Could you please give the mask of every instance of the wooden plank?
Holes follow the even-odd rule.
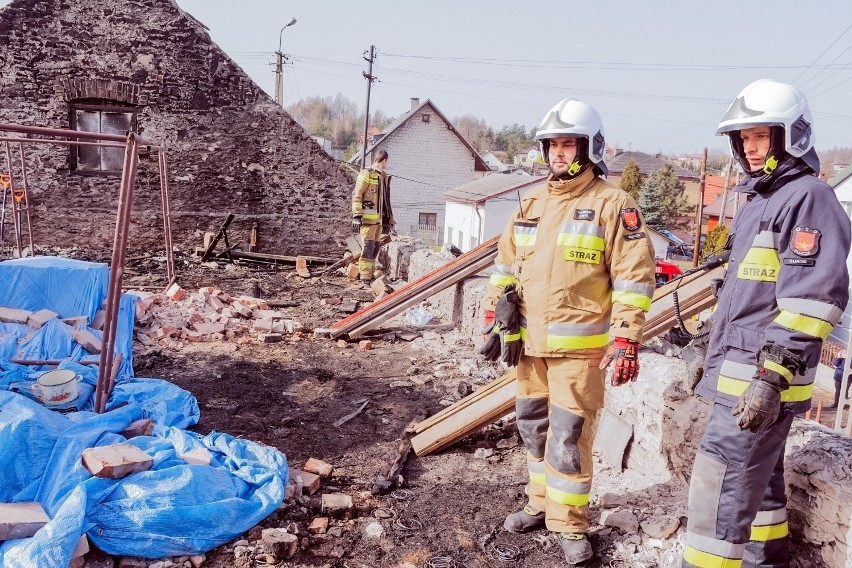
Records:
[[[305,260],[307,264],[332,264],[336,262],[336,259],[323,257],[305,256],[298,256],[298,257],[261,253],[242,251],[232,251],[231,254],[234,258],[250,260],[271,261],[277,261],[295,265],[300,258]]]
[[[387,319],[402,312],[407,308],[456,283],[473,274],[490,266],[497,253],[497,236],[464,254],[441,267],[398,289],[384,298],[369,305],[352,315],[331,325],[331,337],[336,338],[348,334],[350,338],[354,338],[379,325]]]
[[[505,384],[490,395],[479,400],[441,422],[437,425],[413,437],[411,443],[416,455],[421,456],[438,451],[460,440],[500,417],[513,410],[515,406],[516,385],[514,380]]]
[[[204,254],[199,262],[206,262],[212,258],[216,246],[221,238],[225,235],[226,231],[235,217],[235,214],[228,214],[227,218],[220,228],[216,235],[207,247]]]
[[[503,375],[503,376],[455,403],[442,409],[442,410],[423,421],[416,424],[413,428],[413,433],[418,434],[433,426],[439,422],[460,411],[481,399],[491,395],[495,391],[500,389],[507,383],[515,381],[517,373],[516,367]]]

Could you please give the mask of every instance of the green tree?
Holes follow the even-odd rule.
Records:
[[[727,227],[721,224],[719,224],[710,231],[707,236],[702,250],[703,256],[702,254],[703,262],[708,256],[720,253],[728,237],[729,231]]]
[[[668,226],[663,207],[663,197],[659,181],[656,176],[652,175],[643,184],[639,194],[638,205],[647,225],[655,229],[664,229]]]
[[[623,171],[621,179],[619,184],[621,189],[626,192],[638,201],[643,184],[640,168],[635,160],[632,157],[628,162]]]
[[[510,161],[512,160],[517,152],[526,147],[533,145],[535,141],[533,136],[530,136],[525,127],[516,123],[510,126],[507,125],[499,130],[495,137],[495,149],[507,152]]]
[[[683,228],[687,226],[693,210],[684,198],[685,186],[678,178],[673,166],[669,163],[666,163],[650,177],[655,178],[660,192],[662,214],[668,228]]]

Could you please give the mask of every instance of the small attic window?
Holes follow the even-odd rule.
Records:
[[[431,119],[431,115],[429,114],[422,114],[421,116],[422,122],[427,123],[429,123]]]
[[[128,131],[137,131],[137,107],[116,101],[93,99],[83,99],[70,102],[70,128],[74,130],[110,134],[123,134]],[[124,148],[118,148],[91,146],[70,146],[71,171],[82,174],[93,174],[120,175],[123,167]]]

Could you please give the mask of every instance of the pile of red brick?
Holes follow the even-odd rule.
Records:
[[[136,305],[136,339],[145,345],[152,346],[158,344],[169,349],[180,350],[189,342],[225,341],[240,344],[281,342],[287,337],[290,342],[302,340],[308,333],[297,320],[289,318],[282,312],[271,309],[264,300],[248,296],[233,297],[214,287],[204,287],[192,294],[175,284],[164,293],[132,292],[140,297]]]

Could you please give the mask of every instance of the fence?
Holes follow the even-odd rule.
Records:
[[[443,243],[443,238],[444,234],[443,227],[435,225],[429,225],[420,224],[416,225],[410,225],[410,235],[414,238],[419,239],[428,245],[432,245],[441,246]]]

